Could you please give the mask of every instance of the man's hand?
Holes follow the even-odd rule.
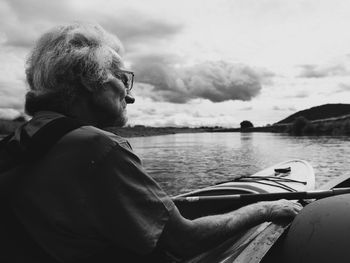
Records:
[[[281,199],[282,200],[267,202],[260,202],[245,206],[225,214],[211,215],[198,218],[192,220],[184,218],[180,213],[176,207],[171,212],[169,220],[164,229],[161,237],[158,244],[165,250],[181,258],[186,258],[196,255],[216,246],[237,234],[254,226],[267,221],[274,221],[280,219],[286,218],[290,219],[295,217],[303,207],[298,203]]]
[[[282,200],[267,202],[261,202],[261,204],[265,206],[266,211],[267,215],[267,218],[272,221],[283,218],[294,218],[300,211],[303,208],[301,204],[297,202],[294,202],[283,199],[280,199]]]

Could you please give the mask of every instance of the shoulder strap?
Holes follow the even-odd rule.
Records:
[[[83,126],[83,124],[77,120],[67,117],[60,117],[50,122],[43,127],[30,138],[29,136],[21,135],[28,154],[27,158],[28,157],[33,160],[38,158],[45,154],[55,143],[65,135],[71,131]]]
[[[66,117],[60,117],[50,122],[45,125],[37,132],[31,137],[27,133],[23,128],[21,135],[21,145],[16,141],[11,141],[13,133],[5,137],[0,143],[0,151],[5,151],[7,160],[2,164],[0,166],[0,172],[3,172],[12,168],[22,163],[29,161],[35,161],[48,152],[51,147],[60,139],[65,135],[71,131],[76,129],[84,125],[84,124],[72,118]]]

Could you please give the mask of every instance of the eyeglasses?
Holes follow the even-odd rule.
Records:
[[[125,88],[128,92],[129,91],[133,88],[134,78],[134,73],[130,71],[122,70],[115,70],[117,71],[113,71],[113,75],[118,79],[122,81],[125,86]]]

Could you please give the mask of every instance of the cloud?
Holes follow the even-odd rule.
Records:
[[[300,66],[302,69],[298,77],[305,78],[321,78],[335,76],[345,76],[350,74],[350,70],[347,68],[345,64],[340,63],[340,64],[324,66],[310,65],[304,65]]]
[[[26,1],[16,0],[3,0],[0,4],[0,30],[4,33],[5,38],[4,44],[7,46],[23,48],[27,48],[31,47],[38,36],[49,28],[60,23],[67,21],[71,18],[74,19],[74,14],[69,7],[67,0],[59,1],[50,1],[30,0]]]
[[[294,111],[292,112],[296,111],[296,108],[294,106],[280,107],[282,106],[274,106],[272,109],[272,110],[277,111]]]
[[[295,98],[300,99],[306,98],[310,96],[309,92],[306,91],[306,90],[303,90],[299,91],[293,91],[293,93],[285,95],[285,96],[282,97],[287,99],[291,98]]]
[[[101,25],[108,31],[117,35],[129,51],[137,49],[143,46],[148,45],[152,46],[151,43],[157,41],[155,42],[168,41],[173,37],[180,33],[183,27],[180,23],[176,23],[169,21],[161,20],[157,18],[147,16],[137,11],[133,10],[124,12],[122,16],[108,15],[99,19]]]
[[[350,86],[349,84],[341,83],[341,85],[340,83],[338,87],[335,92],[335,93],[348,92],[350,92]]]
[[[17,18],[23,19],[23,20],[27,21],[42,20],[40,19],[58,20],[68,16],[72,16],[76,11],[70,4],[69,0],[52,1],[32,0],[3,0],[2,2],[6,3],[15,13]]]
[[[265,70],[252,68],[242,64],[234,64],[222,61],[209,61],[187,67],[179,57],[163,54],[154,54],[135,57],[131,58],[132,63],[132,67],[135,72],[137,82],[149,85],[147,89],[143,89],[144,95],[149,97],[156,101],[165,101],[175,103],[185,103],[195,98],[207,99],[213,102],[221,102],[231,100],[237,100],[248,101],[257,96],[262,88],[262,84],[269,82],[273,74]]]
[[[155,117],[154,115],[150,116],[141,113],[135,114],[130,119],[129,123],[131,126],[136,125],[159,126],[184,126],[193,127],[208,126],[212,126],[233,127],[238,125],[238,123],[232,116],[228,115],[218,115],[214,117],[210,114],[206,115],[198,112],[193,113],[184,111],[184,112],[175,111],[170,115],[166,115],[160,111]]]
[[[309,93],[305,91],[299,91],[301,92],[297,92],[294,96],[296,98],[304,98],[309,97]]]
[[[24,85],[22,81],[4,81],[0,80],[0,108],[12,108],[17,110],[21,110],[23,109],[24,101],[24,96],[25,92],[24,89]]]
[[[0,108],[0,119],[11,119],[11,120],[22,115],[21,114],[19,111],[9,108]]]
[[[20,0],[3,0],[0,4],[0,31],[6,36],[2,36],[5,40],[5,45],[15,47],[27,48],[31,47],[40,34],[54,26],[75,21],[95,21],[100,24],[107,30],[116,35],[131,49],[135,46],[141,46],[153,41],[164,41],[180,32],[183,26],[179,23],[165,20],[158,17],[153,17],[137,10],[124,7],[119,8],[116,13],[114,10],[102,9],[98,7],[84,3],[84,8],[73,4],[75,3],[67,0],[55,1],[29,0],[24,1]]]
[[[187,113],[183,113],[179,114],[175,114],[169,118],[165,120],[163,120],[157,123],[157,125],[166,126],[180,126],[195,127],[208,126],[233,127],[238,125],[238,123],[231,117],[233,116],[216,116],[215,118],[211,117],[207,117],[203,116],[204,117],[193,116]]]
[[[238,110],[242,111],[249,111],[253,110],[253,107],[251,106],[245,106],[247,107],[243,107]]]

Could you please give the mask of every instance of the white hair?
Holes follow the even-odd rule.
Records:
[[[54,110],[65,113],[69,110],[70,106],[78,96],[80,96],[87,90],[81,87],[88,85],[92,89],[98,89],[102,83],[106,80],[110,70],[122,67],[121,55],[123,51],[123,47],[119,39],[115,36],[105,31],[99,24],[81,23],[76,22],[72,24],[55,28],[42,35],[29,55],[26,65],[26,75],[30,90],[26,95],[26,112],[31,115],[40,110]]]

